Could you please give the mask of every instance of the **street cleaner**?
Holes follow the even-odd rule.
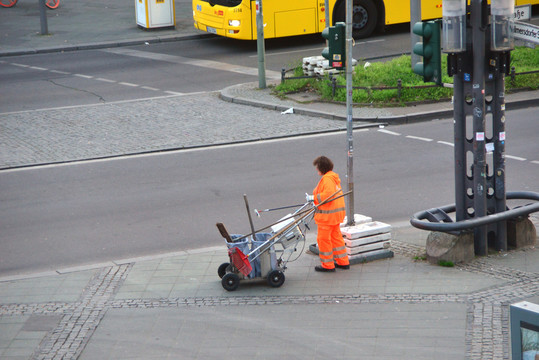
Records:
[[[324,272],[335,272],[335,268],[344,269],[350,269],[349,261],[341,231],[340,226],[344,219],[345,215],[345,203],[341,187],[341,182],[338,174],[333,171],[334,164],[330,159],[324,156],[319,156],[312,162],[321,178],[312,195],[307,195],[307,201],[313,201],[315,205],[319,204],[330,198],[336,198],[318,207],[313,218],[318,227],[317,240],[321,265],[315,266],[315,271]]]

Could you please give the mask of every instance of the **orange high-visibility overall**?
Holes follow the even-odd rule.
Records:
[[[331,201],[319,207],[315,213],[314,219],[318,227],[317,241],[319,250],[319,255],[322,267],[329,269],[335,268],[334,261],[341,265],[349,265],[349,260],[346,251],[345,245],[339,225],[343,222],[345,215],[345,204],[344,197]],[[313,191],[314,199],[314,204],[317,205],[332,196],[338,190],[340,190],[340,178],[335,172],[330,171],[323,175],[317,186]],[[332,197],[336,197],[344,194],[340,191]]]

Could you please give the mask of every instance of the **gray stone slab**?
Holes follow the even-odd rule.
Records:
[[[466,309],[465,304],[433,304],[287,305],[209,307],[182,309],[173,308],[161,309],[110,309],[79,359],[146,358],[191,358],[220,359],[226,358],[243,359],[265,359],[284,358],[307,359],[329,357],[334,359],[337,353],[380,358],[387,357],[408,359],[437,358],[464,358],[466,351],[465,341]],[[375,317],[388,313],[392,314],[391,319],[380,320]]]

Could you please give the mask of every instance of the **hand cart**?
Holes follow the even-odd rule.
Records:
[[[309,224],[312,220],[318,207],[341,197],[349,195],[351,191],[337,196],[340,189],[325,200],[316,205],[309,201],[304,204],[292,214],[290,214],[273,224],[259,230],[255,232],[251,217],[246,196],[244,196],[252,232],[246,236],[236,235],[230,235],[222,223],[216,223],[217,227],[227,243],[230,262],[221,264],[217,270],[224,290],[232,291],[238,288],[240,280],[266,278],[269,285],[273,287],[280,287],[285,281],[284,271],[292,255],[297,249],[297,245],[301,242],[305,243],[305,233],[309,228]],[[261,231],[271,228],[272,233],[265,233]],[[255,208],[255,213],[260,214]],[[275,208],[282,209],[287,207]]]
[[[316,208],[311,202],[307,202],[296,211],[279,220],[278,222],[260,230],[244,236],[238,235],[229,235],[222,223],[218,223],[217,227],[227,243],[230,262],[219,265],[218,272],[223,288],[228,291],[232,291],[238,288],[240,280],[247,280],[265,278],[271,287],[280,287],[285,281],[284,272],[294,252],[298,250],[298,244],[305,241],[305,231],[309,229],[308,224],[312,219]],[[271,233],[260,232],[271,227]]]

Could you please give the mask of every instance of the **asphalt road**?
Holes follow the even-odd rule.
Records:
[[[49,270],[126,258],[223,244],[214,223],[223,222],[231,233],[248,233],[249,227],[242,196],[247,193],[251,208],[263,209],[304,202],[304,193],[311,192],[318,180],[310,161],[319,154],[325,154],[334,159],[342,180],[346,183],[346,134],[340,133],[255,143],[80,163],[61,166],[50,166],[0,172],[0,232],[2,236],[2,250],[0,254],[0,274],[5,275]],[[355,132],[354,173],[356,212],[393,225],[405,224],[413,212],[454,202],[453,181],[452,119]],[[539,147],[535,137],[539,129],[534,108],[508,112],[507,175],[507,191],[523,190],[538,191],[539,165],[537,158]],[[274,212],[255,219],[255,228],[265,226],[287,213]]]
[[[194,93],[202,91],[217,91],[234,84],[256,81],[258,77],[256,42],[234,41],[228,38],[210,38],[119,48],[9,57],[0,59],[0,82],[6,90],[0,98],[0,113],[90,104],[155,97],[178,93]],[[266,40],[266,68],[268,77],[280,78],[281,68],[288,69],[298,65],[303,57],[320,55],[325,45],[320,35]],[[354,48],[354,57],[359,59],[398,54],[409,51],[409,36],[406,32],[393,30],[391,33],[357,42]]]

